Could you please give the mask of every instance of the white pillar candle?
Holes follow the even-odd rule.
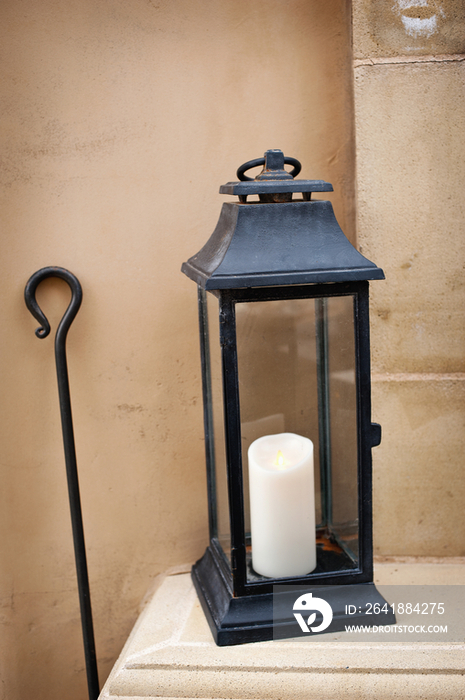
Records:
[[[308,438],[291,433],[263,436],[254,441],[248,449],[252,553],[252,566],[257,573],[270,578],[305,575],[316,568],[316,543],[313,464],[313,443]]]

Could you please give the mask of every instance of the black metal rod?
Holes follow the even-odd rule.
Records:
[[[35,295],[38,285],[44,280],[51,277],[57,277],[67,282],[72,292],[71,301],[58,327],[55,338],[55,352],[59,399],[70,507],[80,606],[89,700],[97,700],[99,693],[99,685],[88,574],[78,477],[72,416],[66,354],[66,339],[68,331],[80,307],[82,299],[82,288],[77,278],[68,270],[58,267],[45,267],[33,274],[26,285],[25,292],[25,301],[28,309],[41,325],[35,332],[37,337],[43,339],[50,334],[50,324],[36,301]]]

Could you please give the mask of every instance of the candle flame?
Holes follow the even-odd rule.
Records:
[[[275,465],[280,469],[284,469],[286,465],[285,464],[285,460],[282,452],[279,450],[275,461]]]

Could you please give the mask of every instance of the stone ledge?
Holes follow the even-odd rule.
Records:
[[[159,698],[237,700],[341,700],[358,700],[362,698],[420,700],[459,700],[465,698],[465,644],[422,643],[308,642],[299,639],[267,642],[228,647],[217,647],[213,641],[188,573],[160,576],[157,581],[158,586],[140,617],[100,696],[101,700],[129,700]],[[415,584],[465,583],[465,566],[463,559],[436,563],[421,561],[383,561],[376,564],[376,579],[378,583]]]

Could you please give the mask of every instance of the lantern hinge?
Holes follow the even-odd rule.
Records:
[[[219,335],[220,343],[221,347],[230,347],[234,345],[235,339],[235,335],[231,327],[225,314],[220,312],[219,325]]]

